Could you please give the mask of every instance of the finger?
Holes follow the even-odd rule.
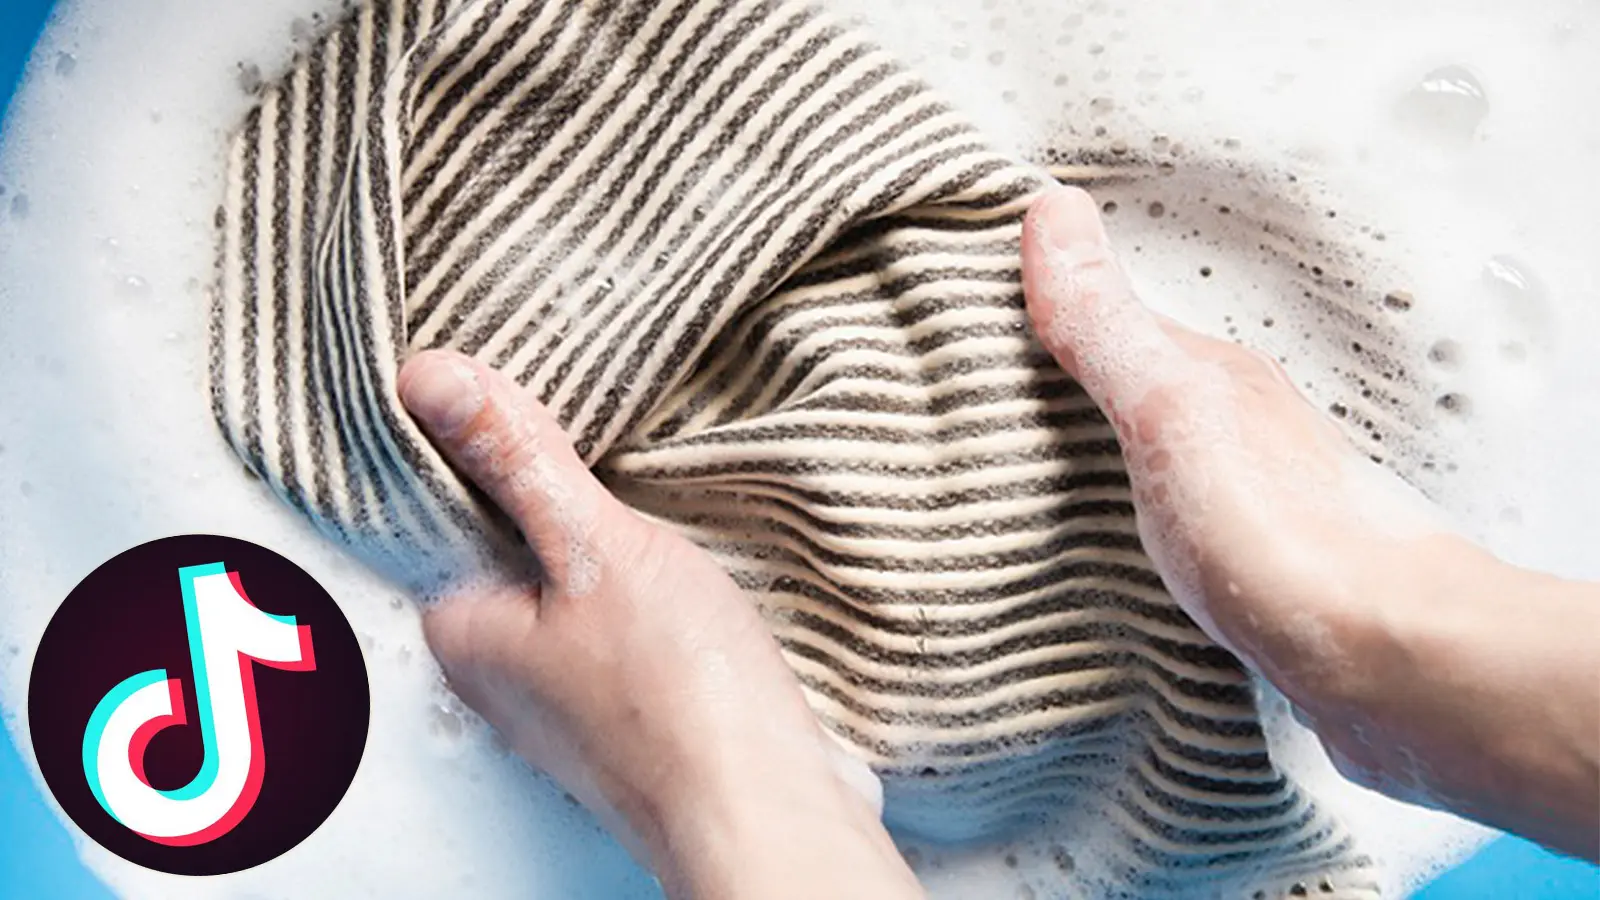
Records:
[[[1349,437],[1295,382],[1281,361],[1262,350],[1206,336],[1163,316],[1161,325],[1171,338],[1195,358],[1216,360],[1237,383],[1254,385],[1260,394],[1273,396],[1311,414],[1308,418],[1294,420],[1307,423],[1321,440],[1342,447],[1349,443]]]
[[[483,489],[516,523],[535,551],[552,586],[582,594],[596,578],[595,521],[605,506],[615,502],[577,456],[567,435],[546,409],[503,374],[460,354],[429,350],[408,361],[399,375],[399,390],[402,400],[444,456],[466,477]]]
[[[1225,357],[1239,350],[1239,345],[1214,337],[1193,329],[1167,314],[1152,310],[1151,314],[1157,321],[1158,325],[1167,336],[1191,357],[1199,359],[1212,359]]]
[[[1223,366],[1235,381],[1261,385],[1287,397],[1291,396],[1321,417],[1323,413],[1294,381],[1281,361],[1261,349],[1212,337],[1191,329],[1174,319],[1159,313],[1155,313],[1163,330],[1178,347],[1195,359],[1214,361]],[[1333,434],[1339,433],[1328,421]]]
[[[1118,271],[1106,271],[1106,259],[1091,252],[1107,245],[1109,241],[1092,199],[1084,190],[1069,187],[1049,190],[1035,201],[1024,224],[1022,243],[1024,287],[1030,319],[1042,342],[1067,372],[1082,382],[1084,375],[1078,351],[1084,335],[1072,324],[1086,320],[1091,306],[1115,300],[1126,292]],[[1092,251],[1078,258],[1058,258],[1085,249]],[[1087,283],[1087,275],[1095,276],[1093,285]]]
[[[1177,349],[1161,329],[1155,316],[1137,299],[1125,272],[1112,254],[1107,234],[1092,197],[1078,188],[1061,188],[1046,192],[1033,205],[1024,228],[1022,246],[1024,286],[1029,314],[1042,343],[1103,408],[1113,409],[1121,398],[1149,388],[1151,375],[1162,373],[1163,364],[1174,359]]]
[[[1285,388],[1298,394],[1299,389],[1280,360],[1273,357],[1265,351],[1252,348],[1252,352],[1258,358],[1271,374],[1272,378]]]
[[[1343,448],[1348,442],[1348,438],[1335,423],[1293,380],[1281,361],[1258,349],[1250,349],[1247,363],[1255,366],[1256,370],[1266,372],[1265,384],[1287,403],[1307,414],[1299,419],[1320,440]]]

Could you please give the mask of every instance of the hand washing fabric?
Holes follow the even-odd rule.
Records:
[[[1363,848],[1269,759],[1249,675],[1175,606],[1139,545],[1124,469],[1109,425],[1029,336],[1017,269],[1021,216],[1047,174],[999,152],[906,68],[848,27],[801,1],[372,0],[339,21],[266,91],[231,146],[211,350],[214,413],[235,450],[286,501],[372,566],[421,592],[519,560],[516,540],[455,478],[398,405],[394,377],[412,351],[454,347],[508,371],[554,409],[586,459],[624,500],[707,546],[762,606],[822,721],[883,778],[887,819],[912,834],[961,841],[1038,827],[1097,837],[1096,852],[1061,874],[1062,890],[1152,898],[1202,889],[1225,896],[1376,896],[1380,879]],[[1402,370],[1407,348],[1354,283],[1316,279],[1327,335],[1341,347],[1362,336],[1344,367],[1368,386],[1350,418],[1397,443],[1425,441]],[[1157,169],[1136,154],[1065,147],[1063,178],[1126,180]]]

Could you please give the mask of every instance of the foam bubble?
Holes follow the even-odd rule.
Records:
[[[1456,146],[1471,142],[1490,112],[1490,104],[1483,86],[1476,75],[1465,66],[1451,65],[1429,71],[1399,104],[1397,111],[1404,127],[1449,145]]]
[[[226,5],[148,0],[88,0],[63,6],[35,54],[27,83],[13,105],[0,166],[0,308],[0,430],[7,448],[0,460],[0,597],[0,632],[24,648],[36,643],[52,611],[78,579],[115,553],[159,535],[203,531],[230,534],[270,546],[294,559],[332,592],[362,638],[372,689],[372,722],[362,767],[338,811],[296,851],[254,870],[208,879],[181,879],[135,867],[75,835],[89,867],[121,895],[134,898],[292,896],[310,885],[331,896],[652,896],[655,886],[593,823],[457,711],[439,712],[438,670],[423,647],[415,605],[321,538],[249,478],[217,434],[204,401],[205,297],[215,253],[210,223],[220,190],[222,139],[252,101],[235,79],[241,60],[253,61],[269,78],[290,56],[289,22],[337,14],[334,0],[276,0]],[[20,710],[27,680],[28,654],[0,655],[0,703]],[[21,753],[30,754],[23,720],[7,717]],[[63,51],[76,60],[69,78],[55,72]]]
[[[1551,350],[1556,338],[1555,317],[1549,306],[1549,293],[1528,265],[1510,255],[1500,254],[1489,259],[1484,266],[1483,279],[1494,300],[1493,309],[1503,319],[1499,331],[1501,348],[1516,344],[1535,344],[1542,350]]]
[[[1281,273],[1283,255],[1260,225],[1302,210],[1325,219],[1327,244],[1300,249],[1344,257],[1345,272],[1307,272],[1313,282],[1334,287],[1381,283],[1371,302],[1418,344],[1403,376],[1431,397],[1449,457],[1433,459],[1373,443],[1373,453],[1422,476],[1463,528],[1509,557],[1579,577],[1600,575],[1600,564],[1583,556],[1584,511],[1600,499],[1600,484],[1579,456],[1600,428],[1571,414],[1600,383],[1600,365],[1555,338],[1595,332],[1599,291],[1588,249],[1600,235],[1592,216],[1600,190],[1580,174],[1600,144],[1600,126],[1571,116],[1598,39],[1593,7],[1512,10],[1486,3],[1283,5],[1238,0],[1193,16],[1129,5],[1121,18],[1101,8],[1037,16],[1005,37],[962,35],[980,57],[989,39],[1004,47],[1024,92],[1018,110],[986,103],[987,77],[961,62],[932,67],[926,74],[1010,148],[1043,160],[1046,147],[1136,148],[1144,138],[1166,180],[1097,187],[1112,237],[1145,301],[1189,325],[1266,349],[1321,406],[1364,429],[1379,385],[1360,384],[1347,396],[1319,377],[1348,353],[1345,346],[1318,342],[1329,326]],[[1275,754],[1322,800],[1342,812],[1385,865],[1389,890],[1402,893],[1482,840],[1482,832],[1445,816],[1398,805],[1340,779],[1314,740],[1285,713],[1268,723]],[[946,4],[901,3],[871,18],[890,47],[935,46],[953,39]],[[1005,896],[1012,878],[974,879],[948,894]],[[1196,172],[1195,154],[1162,156],[1180,142],[1225,165]],[[968,865],[946,858],[933,885],[951,883]],[[1528,276],[1534,291],[1499,270],[1485,282],[1485,259]],[[1390,482],[1389,501],[1409,508],[1418,502],[1414,492]],[[1528,458],[1546,460],[1550,468],[1529,470]]]

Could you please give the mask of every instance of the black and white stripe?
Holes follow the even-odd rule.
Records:
[[[1196,890],[1284,895],[1298,882],[1325,896],[1375,895],[1371,861],[1268,759],[1248,675],[1175,607],[1138,543],[1126,477],[1110,427],[1032,340],[1020,305],[1019,218],[1047,175],[990,150],[981,136],[896,61],[811,5],[771,0],[373,0],[341,22],[270,89],[233,144],[222,220],[221,285],[211,333],[216,418],[245,463],[318,527],[385,571],[420,588],[515,551],[515,539],[452,474],[399,407],[393,383],[402,359],[420,348],[457,347],[512,373],[555,410],[586,458],[624,500],[708,547],[762,607],[821,718],[885,775],[890,819],[907,829],[950,839],[989,835],[1049,818],[1114,835],[1111,864],[1139,897]],[[1353,329],[1371,333],[1370,319],[1336,296]],[[1118,177],[1119,167],[1082,166],[1088,177]]]

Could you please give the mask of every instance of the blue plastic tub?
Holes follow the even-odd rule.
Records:
[[[112,896],[80,865],[66,831],[48,809],[5,730],[0,727],[0,897],[21,900],[108,900]],[[1416,895],[1419,900],[1593,900],[1600,897],[1600,868],[1555,856],[1525,841],[1502,837]],[[0,0],[0,120],[4,115],[31,48],[55,0]]]

